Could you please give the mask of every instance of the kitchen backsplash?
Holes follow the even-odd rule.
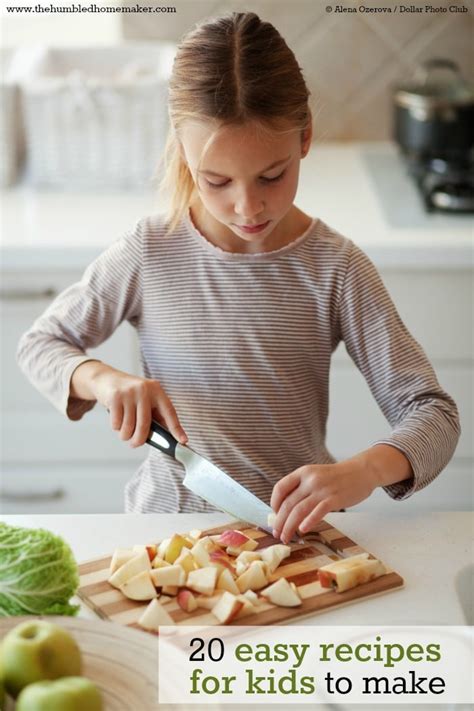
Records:
[[[161,13],[159,22],[151,22],[148,14],[122,14],[123,34],[126,39],[161,39],[178,41],[194,24],[202,19],[233,11],[251,10],[275,25],[295,52],[312,94],[312,106],[315,119],[316,140],[377,140],[391,137],[392,115],[392,85],[412,75],[419,63],[431,57],[445,57],[456,61],[465,77],[474,81],[473,43],[474,29],[474,0],[438,0],[401,4],[393,0],[376,0],[337,3],[330,0],[253,0],[249,3],[209,0],[175,0],[176,13]],[[149,4],[157,5],[156,0],[150,0]]]

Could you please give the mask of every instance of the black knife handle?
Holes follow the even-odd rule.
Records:
[[[173,458],[175,458],[176,445],[179,443],[170,432],[153,420],[152,419],[150,432],[146,442],[152,446],[163,452]]]

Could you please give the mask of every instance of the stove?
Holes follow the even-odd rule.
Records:
[[[426,211],[431,212],[436,211],[454,213],[474,213],[474,151],[469,154],[455,154],[436,156],[421,156],[404,153],[402,154],[407,166],[409,174],[414,178],[422,197]]]

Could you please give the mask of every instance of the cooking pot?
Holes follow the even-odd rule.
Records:
[[[395,138],[405,152],[420,158],[435,157],[465,158],[474,145],[474,88],[464,80],[456,63],[448,59],[434,58],[423,63],[416,71],[412,80],[397,86],[394,90],[395,118]]]

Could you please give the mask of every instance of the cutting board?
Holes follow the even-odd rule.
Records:
[[[105,710],[110,711],[126,711],[135,710],[158,711],[158,647],[156,639],[132,629],[100,621],[60,616],[36,617],[53,622],[70,632],[80,647],[83,661],[83,675],[93,681],[102,693]],[[12,628],[24,621],[32,622],[33,616],[0,618],[0,640]],[[13,711],[14,705],[12,700],[6,706],[5,711]]]
[[[345,557],[367,552],[344,534],[323,520],[314,531],[305,536],[305,544],[293,543],[291,555],[282,562],[270,579],[271,583],[282,576],[297,585],[303,601],[301,606],[293,608],[277,607],[269,603],[263,602],[255,608],[255,612],[241,613],[229,624],[244,625],[284,624],[305,615],[318,613],[350,603],[401,588],[405,582],[398,573],[389,569],[384,561],[387,573],[379,578],[342,593],[336,593],[332,589],[322,588],[317,579],[318,568]],[[85,604],[92,608],[101,618],[139,629],[138,620],[147,604],[127,599],[122,593],[107,582],[111,556],[79,564],[80,584],[78,594]],[[177,625],[215,625],[220,624],[210,611],[200,608],[191,613],[184,612],[174,600],[166,605],[166,609]],[[226,525],[203,531],[202,535],[214,535],[228,529],[240,530],[259,542],[257,550],[277,543],[273,537],[262,530],[249,527],[249,523],[233,522]],[[130,540],[130,546],[137,542]]]

